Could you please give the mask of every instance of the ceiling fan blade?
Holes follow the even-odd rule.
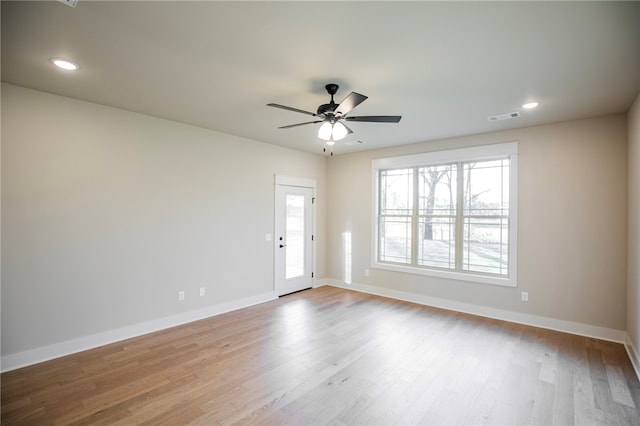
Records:
[[[286,129],[295,127],[309,124],[318,123],[322,122],[324,120],[318,120],[314,121],[306,122],[294,124],[280,127],[277,128],[281,129]]]
[[[347,132],[347,134],[352,134],[353,132],[346,124],[342,122],[341,124],[346,128]]]
[[[352,121],[367,122],[395,123],[397,123],[401,120],[402,116],[352,116],[350,117],[344,117],[344,120]]]
[[[305,114],[313,116],[318,116],[315,113],[303,110],[296,108],[273,103],[270,103],[266,105],[268,106],[283,109],[291,111]]]
[[[365,101],[368,97],[364,95],[355,92],[351,92],[338,106],[335,110],[335,115],[345,115],[349,113],[352,109],[356,107],[361,103]]]

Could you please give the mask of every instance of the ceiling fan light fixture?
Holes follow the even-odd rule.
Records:
[[[333,140],[336,141],[343,139],[348,133],[347,129],[346,128],[342,123],[338,122],[336,122],[333,126],[332,132]]]
[[[331,122],[327,121],[325,121],[320,127],[318,132],[318,136],[320,139],[327,140],[327,141],[331,139],[333,129],[331,128],[333,127]]]
[[[328,141],[337,141],[342,139],[348,134],[348,130],[342,123],[338,122],[333,123],[330,121],[325,121],[320,127],[318,133],[318,138]]]

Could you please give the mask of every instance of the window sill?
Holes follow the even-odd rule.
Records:
[[[441,278],[472,282],[485,284],[496,285],[507,287],[517,287],[517,282],[515,277],[505,277],[505,278],[486,275],[437,270],[433,269],[425,269],[416,267],[381,263],[374,263],[372,266],[373,268],[398,272],[437,277]]]

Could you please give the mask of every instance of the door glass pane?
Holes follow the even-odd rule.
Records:
[[[294,194],[286,194],[286,207],[285,242],[286,240],[285,278],[288,279],[298,277],[304,275],[305,251],[305,199],[304,195]]]

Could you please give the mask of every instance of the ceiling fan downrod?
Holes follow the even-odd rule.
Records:
[[[320,105],[317,109],[316,115],[324,115],[328,117],[333,117],[335,109],[339,106],[334,102],[334,96],[339,88],[339,85],[331,83],[324,86],[331,98],[330,103]]]

